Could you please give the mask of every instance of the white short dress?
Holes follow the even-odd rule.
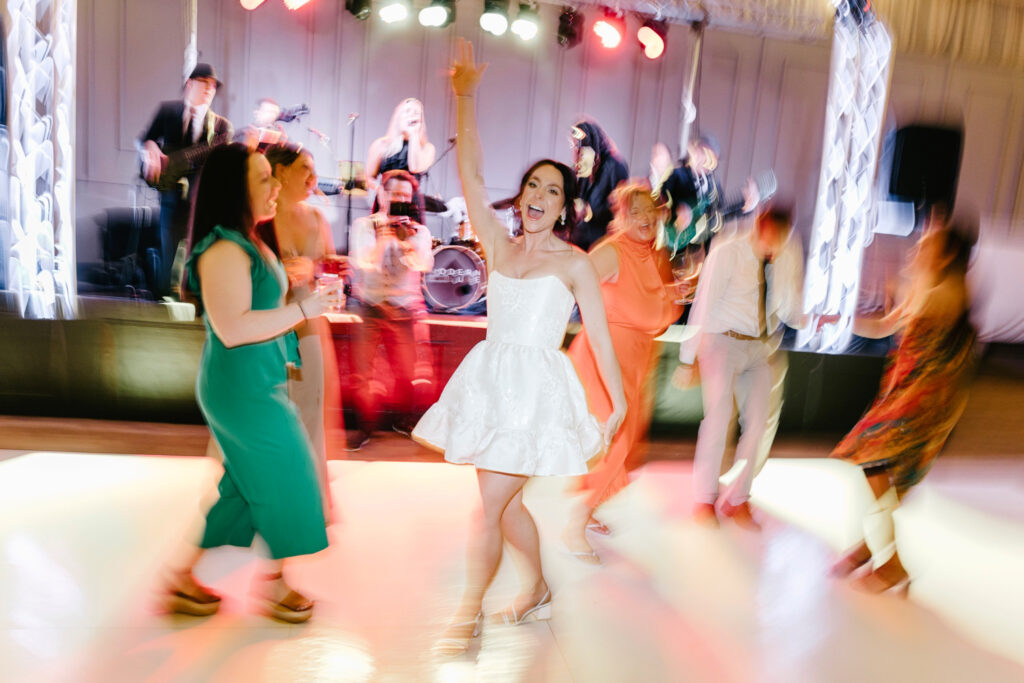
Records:
[[[465,357],[444,389],[438,401],[426,412],[413,431],[413,438],[425,445],[444,452],[447,462],[474,465],[480,469],[519,475],[579,475],[587,472],[587,462],[603,448],[602,428],[588,410],[585,394],[572,363],[560,349],[575,299],[558,276],[516,279],[492,270],[488,284],[488,323],[486,339],[475,346]]]

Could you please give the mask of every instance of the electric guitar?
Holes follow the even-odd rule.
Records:
[[[229,135],[215,135],[209,142],[205,139],[193,145],[177,150],[166,155],[162,162],[160,172],[154,183],[145,179],[144,166],[140,166],[140,175],[147,183],[151,187],[160,191],[168,191],[176,189],[181,179],[197,171],[202,165],[214,147],[232,141]]]

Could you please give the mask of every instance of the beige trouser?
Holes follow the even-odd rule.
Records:
[[[694,503],[713,503],[718,499],[721,465],[729,432],[734,402],[738,408],[741,434],[736,447],[735,468],[742,468],[728,492],[728,503],[736,505],[748,500],[753,479],[767,460],[779,422],[787,363],[785,353],[776,351],[776,344],[770,340],[740,340],[721,334],[704,334],[698,351],[704,411],[698,437],[694,466]]]

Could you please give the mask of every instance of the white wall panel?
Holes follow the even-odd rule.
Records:
[[[560,6],[542,5],[540,34],[532,44],[523,44],[510,34],[495,39],[477,28],[483,0],[459,0],[455,24],[443,30],[423,29],[412,19],[400,27],[355,20],[339,1],[315,0],[298,12],[287,11],[279,0],[269,0],[255,12],[244,11],[236,0],[201,0],[199,20],[199,60],[213,63],[225,84],[213,106],[240,128],[249,121],[256,98],[271,95],[285,107],[306,102],[313,112],[300,125],[287,126],[290,136],[314,149],[321,175],[335,175],[338,161],[350,158],[349,133],[355,128],[355,159],[364,159],[370,142],[385,131],[394,106],[404,97],[417,97],[425,103],[429,137],[441,154],[454,131],[454,110],[446,73],[457,34],[475,41],[479,59],[490,62],[479,103],[487,182],[493,199],[511,194],[528,162],[544,155],[569,161],[568,128],[581,112],[596,117],[616,141],[634,175],[647,176],[651,145],[660,139],[677,152],[680,98],[687,75],[693,37],[688,26],[671,25],[665,57],[654,63],[642,57],[631,34],[639,22],[628,19],[630,33],[614,53],[598,47],[589,31],[598,11],[587,7],[584,43],[566,52],[554,40]],[[148,122],[158,101],[180,96],[183,51],[187,37],[183,0],[79,0],[78,109],[79,252],[84,260],[98,259],[98,238],[91,217],[104,206],[128,203],[138,173],[132,143]],[[724,151],[721,173],[727,190],[737,189],[749,172],[775,167],[782,194],[796,200],[801,217],[809,217],[820,155],[829,52],[827,44],[791,42],[712,30],[706,34],[700,89],[700,126],[720,138]],[[1022,164],[1022,87],[1020,75],[959,70],[948,63],[897,56],[891,109],[898,119],[937,116],[967,106],[967,147],[961,188],[982,209],[1024,215]],[[426,189],[445,198],[460,194],[454,153],[433,170]],[[305,129],[311,125],[330,136],[326,147]],[[348,114],[361,114],[352,129],[347,126]]]

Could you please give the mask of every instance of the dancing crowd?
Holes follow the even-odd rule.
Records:
[[[422,104],[412,99],[401,102],[385,135],[372,144],[368,166],[380,210],[353,225],[349,257],[366,341],[357,368],[362,377],[354,448],[366,443],[379,417],[366,399],[366,377],[381,339],[399,378],[399,413],[394,426],[453,463],[475,466],[481,504],[468,543],[468,572],[460,604],[434,649],[441,655],[459,655],[484,626],[482,603],[507,543],[518,554],[522,589],[507,608],[486,619],[510,625],[549,615],[553,595],[544,575],[535,522],[523,500],[523,486],[534,476],[576,476],[575,500],[561,540],[579,562],[601,564],[587,532],[609,533],[600,519],[601,506],[630,483],[630,472],[644,463],[643,440],[651,420],[658,336],[684,315],[695,333],[681,344],[675,386],[700,386],[704,410],[694,460],[693,520],[713,528],[725,519],[756,532],[760,513],[750,505],[751,484],[770,453],[781,410],[787,358],[780,348],[784,329],[823,323],[802,314],[803,255],[790,210],[782,204],[767,205],[750,182],[732,208],[712,202],[700,224],[693,201],[716,191],[717,143],[707,135],[692,142],[687,156],[674,165],[664,152],[649,178],[631,178],[613,142],[595,121],[581,118],[571,129],[577,168],[542,158],[524,172],[512,205],[517,224],[512,232],[493,210],[486,191],[475,95],[487,65],[476,64],[471,44],[459,40],[451,77],[456,113],[458,167],[469,220],[489,270],[486,338],[467,354],[435,403],[415,421],[411,385],[415,368],[416,320],[423,315],[419,275],[431,268],[430,235],[416,216],[417,177],[434,161],[435,150],[426,138]],[[314,264],[335,254],[330,229],[321,213],[306,201],[317,186],[311,153],[295,144],[276,142],[265,149],[243,141],[214,146],[192,188],[184,293],[203,313],[207,336],[196,386],[197,400],[224,461],[224,473],[201,540],[167,576],[167,605],[173,611],[197,615],[216,613],[221,598],[195,580],[192,570],[203,551],[224,545],[249,546],[259,533],[271,554],[262,572],[261,605],[274,618],[296,623],[310,618],[314,605],[285,579],[289,559],[326,549],[330,504],[325,467],[328,404],[337,397],[337,374],[323,316],[341,285],[316,286]],[[892,515],[906,491],[923,478],[964,408],[974,353],[965,276],[970,249],[969,226],[942,217],[928,223],[907,265],[908,284],[899,304],[881,318],[855,320],[854,333],[865,337],[898,337],[874,404],[830,455],[860,469],[875,498],[864,519],[864,540],[838,560],[834,570],[869,591],[902,590],[910,580],[896,550]],[[742,471],[726,491],[719,492],[719,475],[735,404],[741,431],[735,454]],[[678,269],[679,234],[701,254],[699,268]],[[753,226],[725,235],[707,223],[749,214]],[[560,349],[575,308],[583,324],[566,353]]]

